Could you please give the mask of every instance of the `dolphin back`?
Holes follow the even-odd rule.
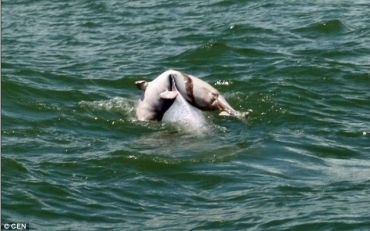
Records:
[[[202,128],[206,125],[206,121],[203,113],[200,109],[196,108],[191,105],[185,100],[179,93],[170,107],[164,114],[162,118],[162,121],[167,122],[173,122],[180,123],[185,126],[194,129],[198,129]]]

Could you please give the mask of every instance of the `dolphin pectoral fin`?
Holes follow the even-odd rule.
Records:
[[[161,93],[160,94],[160,98],[165,99],[175,99],[178,94],[178,92],[174,91],[169,91],[167,90]]]
[[[148,85],[148,82],[144,80],[139,80],[141,81],[136,81],[135,84],[139,89],[145,91]]]

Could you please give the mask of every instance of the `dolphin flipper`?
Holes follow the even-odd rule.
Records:
[[[160,98],[165,99],[175,99],[178,94],[178,92],[176,91],[170,91],[166,90],[165,92],[160,93]]]
[[[135,84],[139,89],[145,91],[148,85],[148,82],[144,80],[139,80],[141,81],[136,81]]]

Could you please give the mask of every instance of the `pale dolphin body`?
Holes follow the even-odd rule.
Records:
[[[241,112],[237,111],[231,107],[222,95],[213,87],[206,82],[198,78],[175,70],[171,70],[170,72],[173,79],[179,92],[186,100],[196,107],[205,110],[217,110],[221,111],[220,115],[233,116],[241,118],[247,117],[249,113],[247,112]]]
[[[188,102],[193,105],[193,106],[202,110],[217,110],[221,111],[220,115],[228,115],[243,118],[248,117],[248,112],[239,112],[232,108],[218,91],[206,82],[193,76],[174,70],[167,70],[151,82],[141,81],[134,82],[138,87],[145,91],[139,101],[136,111],[136,115],[139,120],[161,120],[165,112],[170,108],[176,97],[179,93]],[[185,105],[183,104],[179,104],[181,99],[178,100],[176,108],[181,109],[180,105]],[[174,83],[176,86],[176,91],[172,90]]]
[[[187,102],[181,94],[178,94],[172,104],[164,114],[161,121],[168,122],[174,122],[179,123],[186,128],[193,130],[204,130],[207,124],[203,113],[199,108],[194,107]],[[172,86],[172,91],[177,92],[176,84],[174,82]]]
[[[170,75],[171,72],[168,71],[163,73],[155,79],[150,82],[142,81],[136,81],[135,83],[137,87],[144,91],[138,103],[136,110],[136,116],[138,120],[146,121],[151,120],[161,120],[164,113],[170,106],[178,93],[172,91],[172,81]]]

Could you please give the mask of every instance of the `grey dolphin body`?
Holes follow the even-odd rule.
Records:
[[[177,94],[177,95],[171,106],[167,110],[162,117],[162,121],[167,122],[175,122],[185,126],[190,129],[201,129],[205,128],[206,124],[207,124],[203,113],[201,110],[189,104],[184,98],[181,94]],[[172,91],[177,91],[176,85],[174,82],[172,86]]]

